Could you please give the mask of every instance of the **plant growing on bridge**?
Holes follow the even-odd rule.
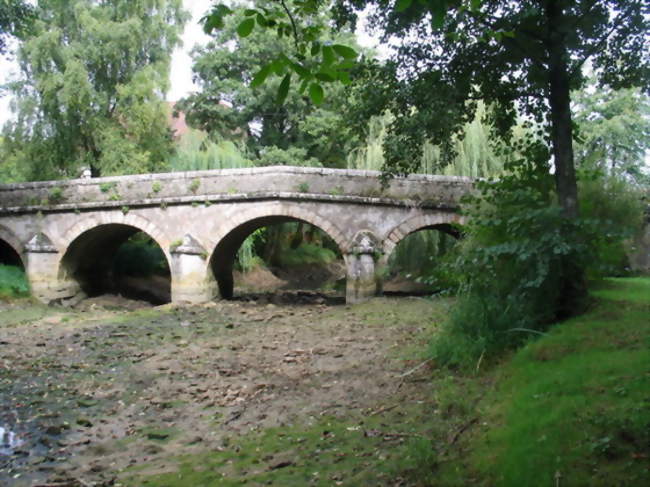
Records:
[[[182,245],[182,239],[177,239],[170,243],[170,247],[169,248],[170,252],[174,252],[176,249]]]
[[[48,202],[51,204],[56,204],[62,202],[64,198],[63,191],[63,189],[59,187],[55,187],[50,190],[48,197]]]
[[[198,179],[193,179],[189,185],[188,188],[192,193],[196,193],[200,185],[200,180]]]
[[[99,188],[102,193],[106,193],[109,192],[117,187],[117,183],[113,181],[114,182],[109,182],[101,183],[99,184]]]

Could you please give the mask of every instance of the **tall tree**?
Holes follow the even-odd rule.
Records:
[[[99,2],[88,0],[38,2],[33,34],[24,39],[18,53],[23,78],[12,85],[18,104],[18,120],[5,128],[5,146],[27,166],[31,168],[30,178],[76,176],[81,166],[90,166],[95,174],[113,174],[161,170],[172,147],[163,95],[168,86],[171,52],[180,41],[179,35],[187,17],[180,0],[110,0]]]
[[[612,90],[591,85],[573,95],[574,118],[577,128],[576,161],[579,166],[600,169],[606,173],[622,174],[629,180],[642,184],[650,185],[650,166],[646,166],[646,155],[650,149],[650,97],[637,89]]]
[[[306,96],[294,91],[287,96],[281,105],[277,102],[280,79],[275,79],[263,84],[256,82],[254,77],[262,65],[269,64],[292,48],[292,40],[288,36],[280,39],[270,30],[258,30],[239,37],[242,23],[248,19],[245,7],[234,7],[234,14],[224,22],[224,28],[217,32],[213,41],[193,52],[194,79],[200,83],[201,90],[185,99],[180,105],[186,112],[190,124],[207,131],[214,137],[244,139],[257,158],[274,163],[285,162],[301,165],[309,161],[327,166],[344,166],[347,148],[352,142],[351,130],[343,115],[346,96],[342,86],[335,87],[317,107],[310,103]],[[352,42],[352,34],[340,34],[337,36]]]

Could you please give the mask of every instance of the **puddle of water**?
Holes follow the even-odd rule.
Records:
[[[10,430],[0,426],[0,455],[12,455],[15,448],[19,447],[23,442],[18,434]]]

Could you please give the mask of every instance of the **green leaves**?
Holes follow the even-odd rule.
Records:
[[[253,78],[250,84],[251,88],[255,88],[261,86],[265,82],[269,75],[272,71],[272,64],[267,64],[261,68]]]
[[[397,0],[394,10],[399,13],[403,12],[411,6],[412,2],[412,0]]]
[[[273,74],[282,78],[276,97],[279,103],[285,102],[291,86],[292,74],[298,79],[300,93],[306,92],[313,103],[317,105],[321,104],[325,97],[324,83],[337,83],[347,84],[351,83],[349,71],[355,64],[358,54],[357,50],[347,45],[321,40],[325,27],[317,23],[313,25],[299,26],[297,30],[287,19],[285,9],[278,7],[267,7],[263,8],[249,8],[238,10],[240,17],[235,30],[239,38],[246,38],[251,35],[256,25],[263,30],[275,32],[279,39],[289,37],[295,49],[282,52],[277,58],[261,67],[253,77],[249,86],[254,89],[263,86]],[[204,30],[209,33],[216,29],[225,29],[225,17],[236,12],[223,4],[217,4],[209,15],[203,18]],[[308,8],[303,5],[295,8]]]
[[[341,44],[323,45],[314,41],[310,52],[314,56],[321,54],[320,59],[312,60],[311,65],[307,62],[291,60],[284,52],[271,62],[263,66],[253,77],[250,84],[250,88],[258,88],[264,84],[272,74],[283,77],[277,92],[276,101],[282,104],[286,99],[291,86],[291,73],[295,73],[300,83],[300,93],[307,91],[309,97],[315,105],[321,105],[325,97],[325,92],[322,83],[329,83],[340,82],[345,85],[350,84],[351,80],[348,70],[354,65],[354,60],[359,55],[355,49]],[[247,21],[253,21],[253,17],[250,17],[239,24],[237,31],[240,37],[242,29],[245,34],[251,33],[247,30],[254,28]],[[247,22],[245,26],[241,25]]]
[[[356,51],[351,47],[339,44],[333,44],[332,48],[339,56],[345,59],[352,59],[352,60],[356,59],[358,55]]]
[[[232,14],[233,12],[229,7],[223,4],[216,4],[210,13],[201,19],[201,22],[203,22],[203,29],[206,34],[211,34],[215,30],[219,30],[224,28],[225,24],[224,18],[228,15]]]
[[[284,77],[282,81],[278,90],[277,99],[278,104],[283,104],[286,99],[288,94],[291,81],[291,73],[287,73]]]
[[[325,66],[329,66],[333,64],[335,60],[335,54],[334,50],[332,46],[324,45],[321,50],[322,56],[322,65]]]
[[[238,25],[237,30],[238,35],[243,38],[248,37],[251,33],[255,25],[255,18],[247,18]]]
[[[429,3],[429,7],[431,15],[431,24],[434,29],[439,29],[443,26],[447,11],[448,4],[448,0],[431,0]]]
[[[309,87],[309,95],[314,104],[319,105],[323,102],[324,96],[324,91],[321,85],[317,83],[312,83]]]

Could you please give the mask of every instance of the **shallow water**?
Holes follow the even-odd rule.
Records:
[[[16,433],[3,426],[0,426],[0,455],[12,455],[15,449],[20,446],[23,442],[19,434]]]

